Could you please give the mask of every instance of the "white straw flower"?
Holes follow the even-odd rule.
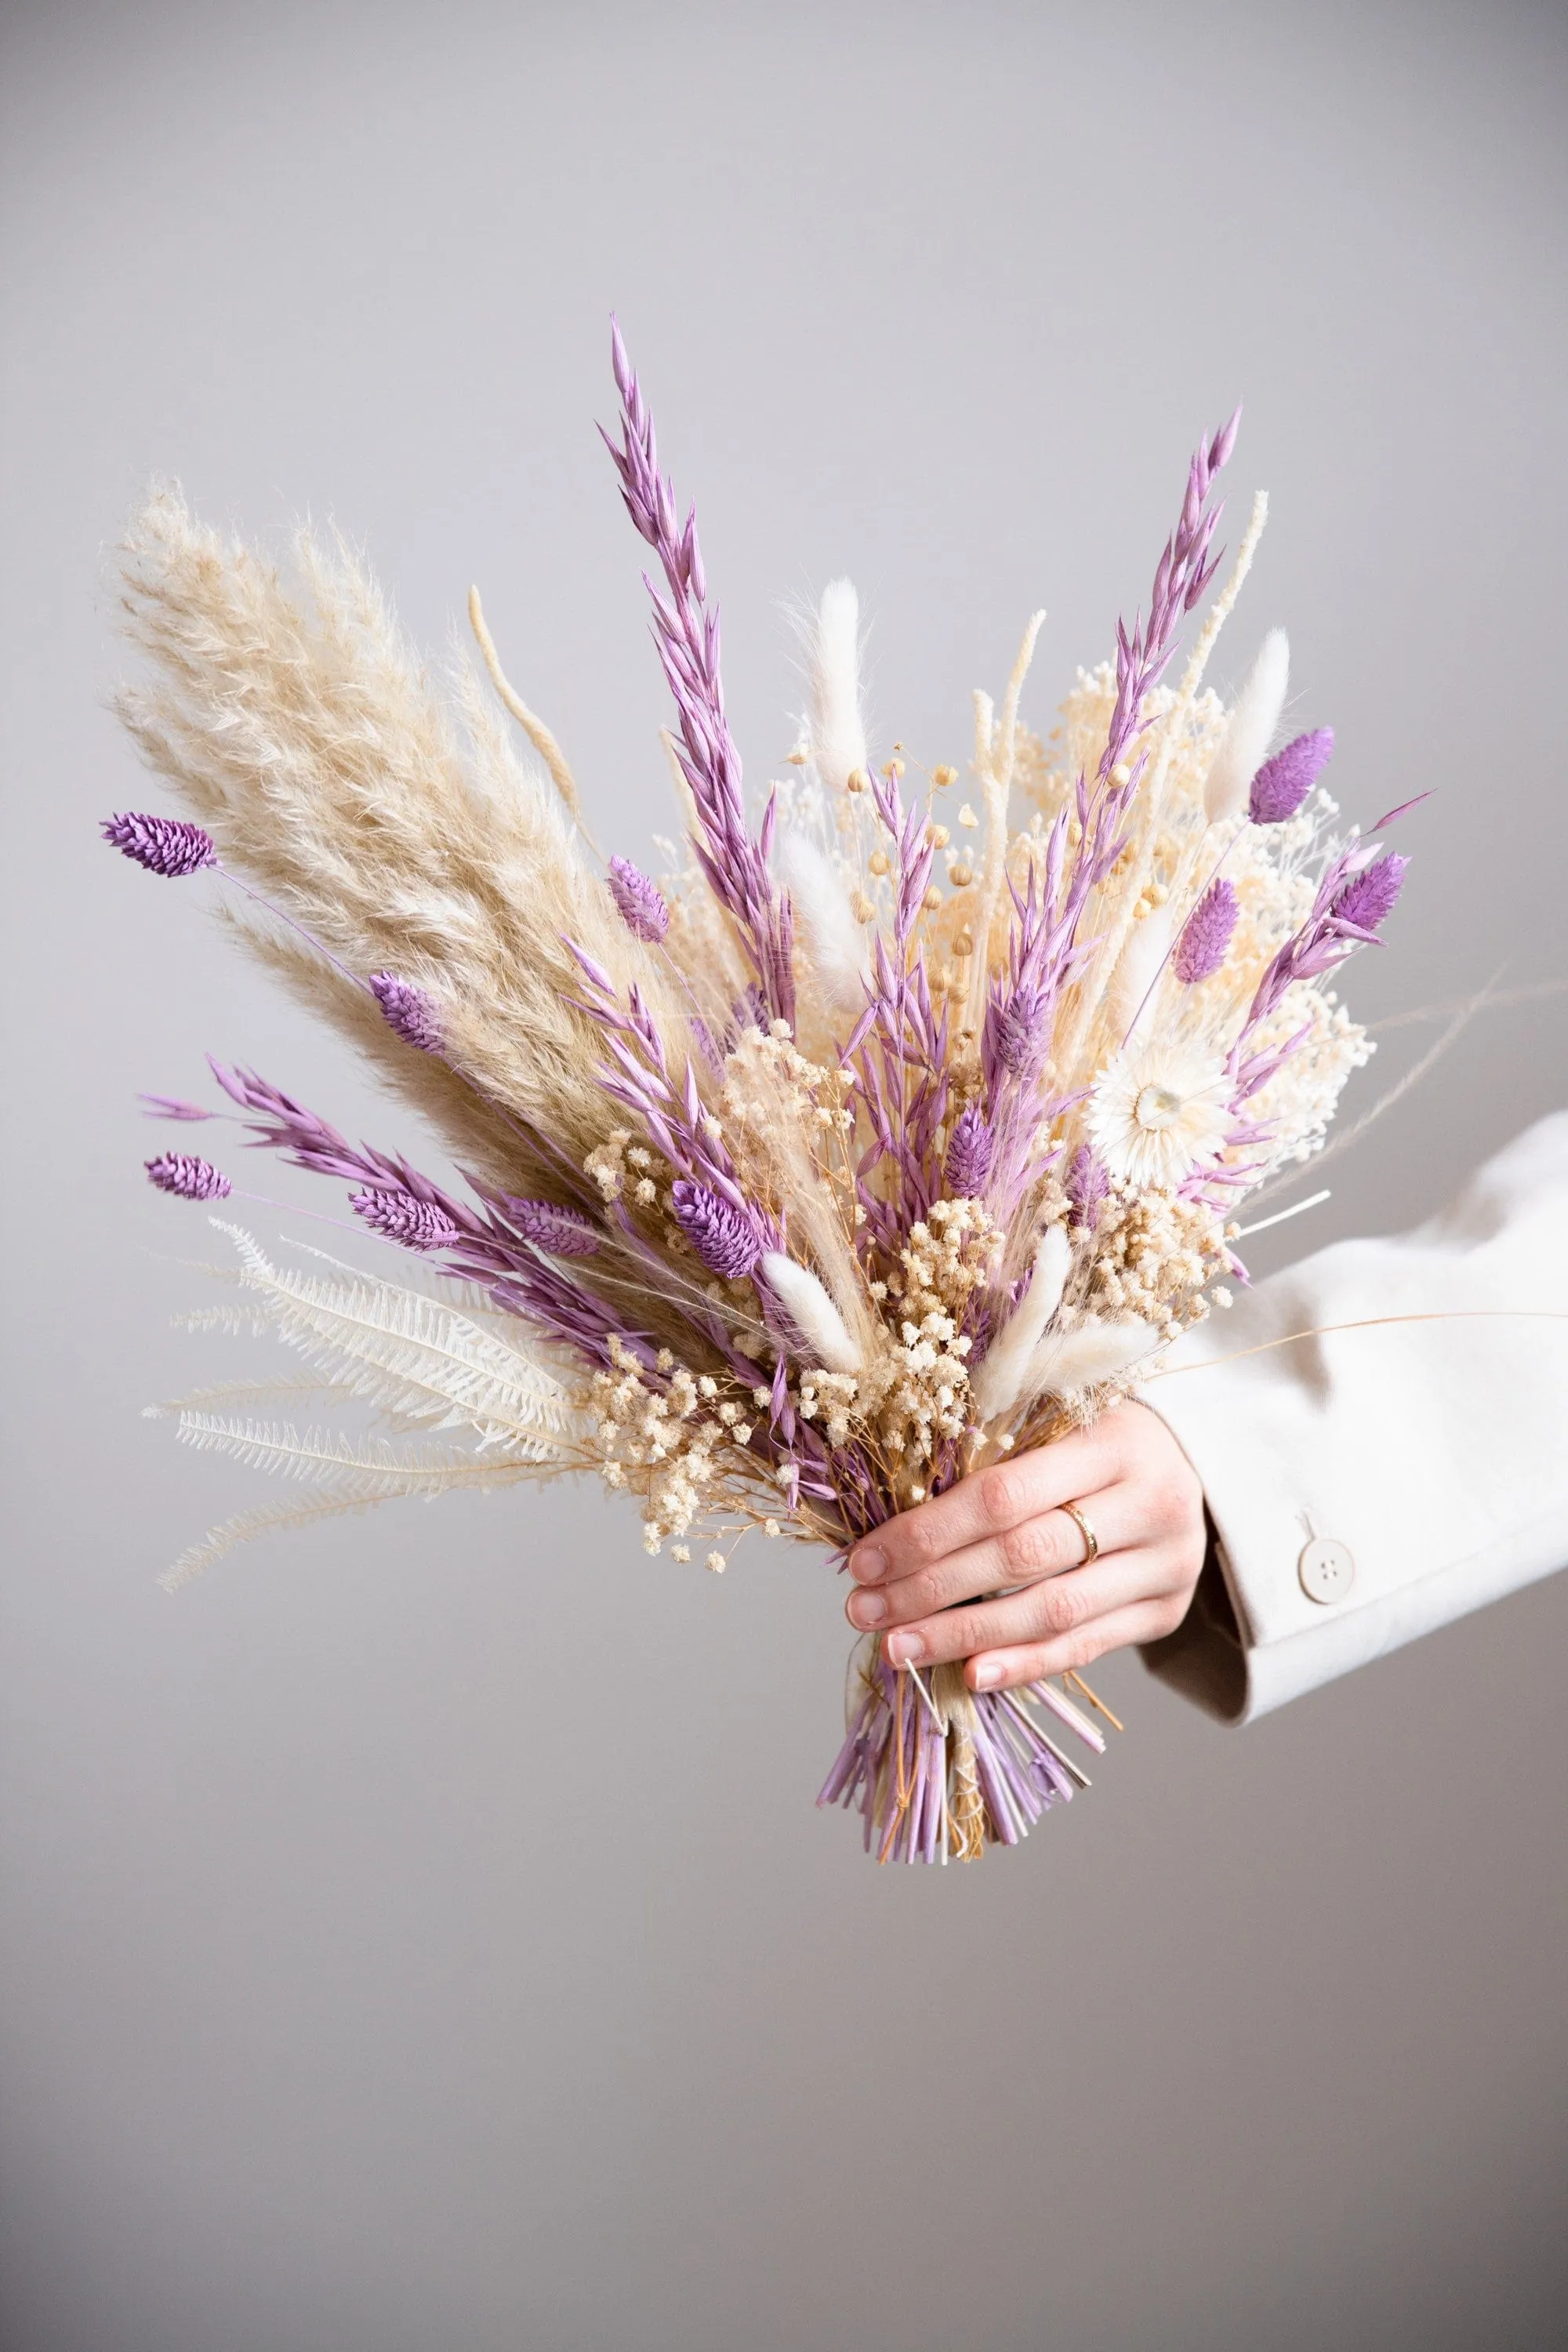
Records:
[[[817,1362],[829,1372],[856,1373],[862,1368],[860,1355],[838,1309],[824,1285],[806,1268],[781,1253],[768,1252],[762,1256],[761,1271],[769,1287],[782,1304]]]
[[[1139,1188],[1175,1189],[1196,1166],[1215,1157],[1227,1131],[1231,1087],[1221,1060],[1164,1041],[1134,1044],[1100,1075],[1092,1094],[1087,1125],[1096,1154],[1112,1178]]]

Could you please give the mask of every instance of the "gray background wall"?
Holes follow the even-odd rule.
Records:
[[[10,2352],[797,2352],[1539,2345],[1563,2322],[1564,1583],[1544,1585],[1235,1737],[1216,1731],[1121,1659],[1104,1676],[1131,1726],[1089,1798],[976,1873],[878,1873],[810,1799],[836,1741],[844,1635],[834,1582],[807,1555],[769,1549],[720,1581],[642,1558],[630,1517],[588,1490],[389,1513],[248,1552],[171,1603],[153,1578],[189,1536],[257,1487],[136,1417],[224,1353],[167,1328],[202,1293],[200,1222],[142,1187],[133,1087],[191,1090],[210,1045],[390,1144],[419,1139],[216,935],[196,886],[164,892],[96,844],[93,819],[150,795],[100,701],[117,667],[101,552],[150,472],[178,473],[203,511],[265,535],[306,506],[363,538],[416,635],[437,651],[475,577],[512,671],[565,740],[609,835],[636,854],[666,814],[637,552],[590,423],[609,414],[605,313],[619,310],[724,599],[731,708],[759,777],[787,750],[795,686],[780,603],[847,567],[874,617],[875,711],[929,761],[964,756],[969,688],[1003,680],[1024,613],[1046,603],[1036,716],[1143,592],[1195,436],[1246,395],[1237,487],[1268,486],[1276,518],[1220,669],[1232,681],[1270,622],[1291,627],[1300,724],[1336,723],[1343,798],[1364,814],[1429,785],[1407,908],[1347,992],[1371,1016],[1562,975],[1565,23],[1560,6],[428,7],[12,5],[2,35],[7,1213],[3,2338]],[[1564,1095],[1563,999],[1488,1016],[1334,1173],[1335,1200],[1257,1260],[1426,1213],[1461,1171]],[[1361,1104],[1432,1036],[1393,1030]]]

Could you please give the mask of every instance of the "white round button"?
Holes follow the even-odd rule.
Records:
[[[1303,1591],[1311,1601],[1328,1605],[1344,1599],[1353,1582],[1355,1571],[1354,1559],[1346,1545],[1334,1539],[1314,1538],[1303,1548],[1299,1559],[1299,1577]]]

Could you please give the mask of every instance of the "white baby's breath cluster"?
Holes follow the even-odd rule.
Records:
[[[1209,1287],[1230,1264],[1223,1217],[1205,1202],[1170,1192],[1115,1186],[1099,1210],[1085,1289],[1089,1310],[1112,1320],[1132,1316],[1150,1324],[1169,1340],[1210,1312]]]
[[[649,1382],[638,1360],[614,1336],[608,1343],[615,1369],[599,1372],[583,1385],[575,1401],[592,1425],[601,1475],[611,1490],[628,1489],[642,1499],[645,1550],[656,1554],[668,1538],[684,1536],[710,1506],[718,1468],[715,1456],[725,1444],[744,1450],[752,1429],[733,1398],[720,1399],[719,1385],[710,1375],[695,1375],[663,1349],[655,1365],[663,1385]]]

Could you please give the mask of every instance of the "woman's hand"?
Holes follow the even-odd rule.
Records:
[[[1131,1401],[1106,1413],[1092,1427],[973,1473],[947,1493],[889,1521],[857,1547],[848,1562],[857,1585],[845,1608],[852,1625],[886,1635],[886,1656],[894,1666],[969,1659],[965,1680],[975,1690],[1016,1685],[1087,1664],[1116,1647],[1154,1640],[1173,1632],[1186,1613],[1205,1553],[1202,1485],[1162,1421],[1149,1409]],[[1084,1535],[1061,1505],[1077,1504],[1098,1538],[1099,1556],[1086,1565]]]

